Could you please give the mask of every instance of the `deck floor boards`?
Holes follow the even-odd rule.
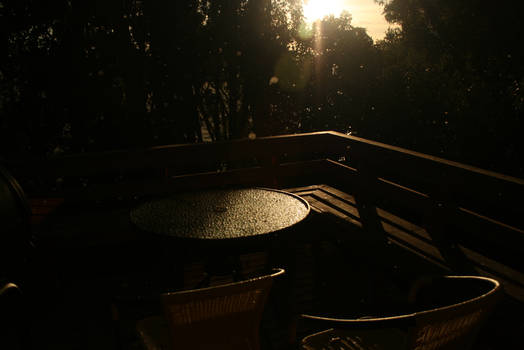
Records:
[[[502,282],[505,291],[508,296],[490,319],[489,328],[481,335],[481,339],[477,345],[479,349],[488,349],[509,348],[522,345],[524,330],[524,323],[520,321],[515,322],[524,310],[523,306],[524,298],[524,273],[486,256],[472,248],[458,245],[464,256],[473,267],[476,274],[497,279]],[[408,217],[401,217],[379,207],[375,207],[377,214],[388,242],[387,243],[399,248],[396,252],[397,264],[404,258],[404,263],[400,270],[411,270],[398,272],[414,276],[420,272],[430,274],[438,273],[447,274],[457,274],[453,271],[452,264],[447,262],[445,258],[433,240],[430,228],[420,224],[421,220],[412,220]],[[362,243],[362,236],[371,235],[370,231],[363,225],[359,215],[355,215],[349,207],[357,209],[357,204],[354,196],[327,185],[314,185],[301,188],[292,188],[287,190],[303,197],[310,202],[314,214],[324,219],[320,226],[329,221],[342,227],[345,234],[337,235],[351,242]],[[363,280],[367,278],[367,283],[373,284],[378,278],[370,278],[358,273],[358,267],[347,268],[356,261],[349,259],[345,265],[332,258],[331,265],[348,270],[351,277]],[[346,310],[349,316],[351,308],[359,311],[359,304],[349,302],[350,297],[345,299],[352,306]],[[364,262],[363,269],[369,274],[378,273]],[[346,254],[358,254],[358,251],[347,249]],[[335,293],[323,296],[337,299]],[[333,258],[333,250],[325,255]],[[315,298],[322,299],[322,293],[318,293]],[[336,248],[343,249],[349,245],[340,245]],[[506,345],[499,344],[496,339],[504,341]],[[336,290],[340,289],[335,284],[330,286]],[[389,280],[390,284],[395,288],[394,281]],[[325,290],[329,289],[328,284],[324,284]],[[379,304],[377,300],[367,300]],[[323,275],[323,280],[330,279]],[[328,310],[329,306],[321,305]],[[329,230],[328,226],[323,230]],[[372,299],[371,295],[366,296]]]
[[[339,314],[356,317],[372,314],[399,302],[410,281],[420,274],[429,273],[453,273],[434,242],[429,229],[407,217],[401,217],[379,207],[375,209],[386,239],[382,247],[377,246],[377,240],[369,239],[370,234],[358,209],[358,197],[327,185],[313,185],[304,187],[284,189],[303,197],[310,203],[312,212],[304,227],[308,234],[298,241],[293,251],[295,270],[291,293],[292,309],[295,314],[306,313]],[[148,269],[122,275],[116,270],[100,276],[95,273],[86,274],[60,288],[60,294],[48,299],[49,305],[38,306],[42,312],[35,321],[36,327],[43,327],[34,332],[35,339],[41,336],[46,339],[39,348],[48,349],[65,349],[79,339],[92,337],[91,343],[106,341],[103,346],[93,348],[116,348],[110,321],[110,300],[101,291],[109,285],[128,278],[141,279],[148,276]],[[524,275],[520,272],[485,256],[467,247],[461,247],[465,255],[474,263],[480,274],[502,279],[508,293],[522,302],[524,298]],[[279,314],[278,296],[269,301],[262,328],[263,350],[274,350],[285,349],[290,331],[274,320]],[[270,259],[267,251],[253,251],[240,256],[242,272],[245,276],[255,275],[266,267]],[[194,288],[205,276],[204,262],[197,260],[185,262],[183,270],[183,288]],[[133,330],[133,318],[128,318],[126,348],[137,348],[137,342]],[[76,324],[70,320],[75,318],[74,306],[84,298],[89,301],[75,312],[84,312],[85,320]],[[70,332],[70,336],[60,340],[52,330],[64,325]],[[90,250],[82,254],[102,259],[101,251],[89,244]],[[211,285],[231,281],[231,276],[223,276],[212,279]],[[298,323],[297,338],[308,334],[311,330]],[[48,212],[38,204],[35,214],[40,215]],[[41,267],[42,271],[54,273],[52,265]],[[148,257],[129,253],[135,259]],[[145,247],[137,246],[135,251],[139,252]],[[87,226],[80,230],[88,232]],[[106,234],[98,231],[97,236]],[[57,276],[62,279],[70,277]]]
[[[376,211],[385,234],[390,242],[423,258],[440,267],[444,270],[452,271],[448,264],[426,228],[412,222],[407,218],[403,218],[378,207]],[[310,202],[311,206],[314,211],[323,215],[331,215],[348,223],[353,231],[355,227],[363,229],[365,236],[368,232],[362,223],[356,205],[356,201],[354,196],[327,185],[323,184],[297,188],[291,188],[286,190],[303,197]],[[499,262],[484,256],[473,249],[461,246],[460,249],[476,268],[479,274],[483,274],[487,276],[494,276],[503,281],[512,297],[524,302],[524,274]]]

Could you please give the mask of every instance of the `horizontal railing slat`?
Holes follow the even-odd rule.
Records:
[[[53,158],[42,160],[25,161],[15,165],[23,172],[30,173],[38,168],[41,175],[59,176],[63,177],[72,176],[90,176],[105,173],[116,173],[140,169],[161,169],[168,168],[185,170],[189,173],[195,172],[201,169],[218,166],[222,163],[241,161],[256,159],[261,162],[273,159],[288,158],[292,160],[297,157],[302,158],[306,155],[308,159],[315,158],[326,158],[326,154],[341,153],[337,151],[337,145],[327,142],[330,135],[326,133],[315,133],[258,138],[253,140],[245,139],[223,142],[159,146],[145,149],[102,152],[52,157]]]
[[[523,199],[524,195],[524,180],[460,163],[376,142],[338,133],[332,133],[334,143],[340,144],[340,148],[348,147],[349,159],[349,164],[361,170],[365,170],[369,174],[399,183],[399,184],[430,195],[437,200],[449,202],[455,205],[478,211],[484,215],[492,215],[502,219],[516,226],[521,226],[524,213]]]

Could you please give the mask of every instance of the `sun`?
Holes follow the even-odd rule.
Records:
[[[306,22],[311,23],[322,19],[326,16],[334,15],[335,17],[340,15],[342,11],[347,10],[347,6],[346,1],[342,0],[303,0],[303,11],[304,17]]]

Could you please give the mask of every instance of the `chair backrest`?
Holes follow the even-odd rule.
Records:
[[[301,317],[326,328],[332,328],[336,330],[382,330],[386,329],[407,331],[402,342],[409,350],[466,350],[471,348],[482,325],[502,294],[501,286],[498,281],[489,278],[474,276],[443,276],[439,277],[424,279],[417,283],[410,294],[411,309],[405,314],[388,317],[353,319],[339,319],[305,315]],[[303,339],[303,346],[316,341],[315,335]]]
[[[22,326],[24,314],[22,304],[22,295],[18,286],[13,283],[0,283],[0,348],[5,349],[11,349],[16,350],[26,348],[25,343],[28,339],[24,339]]]
[[[13,270],[19,268],[18,264],[25,258],[24,254],[29,245],[31,240],[30,219],[31,212],[24,193],[17,181],[11,176],[7,170],[0,165],[0,269],[9,266],[9,271],[4,270],[0,270],[0,279],[4,274],[4,278],[12,278],[6,275],[16,274]]]
[[[171,343],[175,349],[202,349],[206,348],[219,349],[236,349],[249,350],[259,349],[259,329],[264,307],[274,278],[284,273],[284,269],[277,269],[274,273],[238,282],[206,288],[177,292],[163,294],[162,299],[164,310],[168,323]]]
[[[417,287],[414,301],[417,309],[426,309],[415,313],[415,326],[410,329],[409,336],[410,349],[429,350],[468,349],[473,345],[479,330],[501,295],[501,287],[498,281],[488,278],[473,276],[447,276],[428,280]]]

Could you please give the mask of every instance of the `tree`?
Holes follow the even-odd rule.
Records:
[[[406,114],[410,117],[415,148],[424,152],[435,153],[461,161],[501,171],[523,174],[518,157],[523,145],[518,134],[522,127],[521,84],[523,80],[523,49],[519,42],[523,30],[518,24],[523,5],[519,3],[503,3],[490,6],[478,1],[424,0],[392,0],[379,2],[385,4],[385,16],[389,20],[402,26],[396,36],[390,36],[380,45],[384,57],[395,55],[398,62],[396,69],[400,72],[402,82],[396,91],[403,91],[402,99]],[[411,145],[405,138],[403,145]]]
[[[253,130],[259,135],[267,135],[274,131],[268,119],[271,113],[272,98],[278,97],[271,94],[270,81],[279,60],[287,54],[289,46],[293,39],[293,34],[297,29],[300,16],[300,1],[255,1],[213,2],[203,10],[207,19],[204,26],[207,38],[206,72],[198,88],[200,100],[200,112],[213,138],[217,140],[244,137]]]
[[[309,102],[302,107],[303,115],[304,130],[320,130],[333,129],[345,132],[362,128],[364,119],[368,119],[373,112],[372,97],[374,87],[376,83],[377,65],[377,58],[372,39],[367,35],[364,28],[355,27],[351,25],[351,14],[344,13],[339,17],[327,17],[313,24],[311,30],[312,35],[299,38],[296,54],[302,57],[302,61],[309,62],[308,66],[310,70],[309,81],[304,88],[305,100]]]
[[[76,152],[135,147],[155,144],[178,143],[201,141],[200,127],[205,122],[215,140],[244,137],[253,129],[262,134],[271,132],[264,121],[271,106],[269,81],[279,57],[286,53],[300,16],[300,1],[203,1],[199,0],[169,1],[52,1],[44,5],[32,0],[8,1],[1,2],[2,34],[6,48],[0,62],[0,110],[3,153],[12,155],[22,152],[44,155],[67,152]]]

